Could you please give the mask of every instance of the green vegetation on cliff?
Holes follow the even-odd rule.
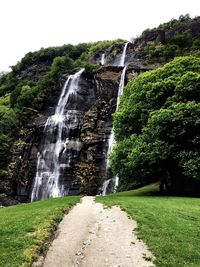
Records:
[[[138,184],[146,184],[152,181],[161,180],[163,189],[167,189],[177,193],[185,193],[196,189],[198,194],[200,178],[200,118],[200,59],[192,56],[187,56],[174,59],[174,60],[163,67],[156,70],[145,73],[128,84],[125,89],[118,110],[114,116],[114,127],[117,143],[111,157],[111,165],[114,172],[119,174],[121,181],[121,187],[130,188]]]
[[[199,55],[200,51],[199,52],[200,46],[200,34],[199,30],[200,20],[200,16],[192,19],[188,14],[184,16],[182,15],[177,19],[173,19],[166,23],[164,23],[153,29],[148,29],[143,32],[140,38],[135,42],[139,41],[144,40],[144,44],[141,50],[142,58],[146,58],[149,62],[158,62],[163,63],[172,59],[176,56],[180,56],[190,54]]]
[[[138,228],[134,230],[138,232],[138,237],[145,241],[149,248],[155,256],[155,263],[156,267],[200,267],[200,250],[199,252],[200,241],[199,237],[200,219],[199,215],[200,211],[200,200],[197,198],[169,197],[163,197],[158,195],[159,187],[157,183],[137,190],[119,193],[103,197],[98,197],[97,201],[109,206],[118,205],[130,215],[138,224]]]
[[[0,266],[3,267],[32,266],[32,261],[37,259],[40,254],[44,253],[47,249],[53,233],[56,229],[64,214],[67,213],[72,206],[79,202],[80,197],[76,196],[77,197],[67,197],[40,201],[28,204],[19,205],[6,208],[0,208]]]

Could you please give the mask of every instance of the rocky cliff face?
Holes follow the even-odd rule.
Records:
[[[141,37],[135,39],[134,44],[136,52],[140,52],[144,51],[144,47],[149,44],[156,43],[154,42],[165,44],[170,42],[175,35],[184,33],[186,31],[191,34],[191,38],[195,38],[195,37],[199,36],[200,18],[200,17],[196,17],[196,18],[189,20],[183,20],[178,22],[174,20],[171,20],[171,22],[163,24],[163,27],[159,27],[152,30],[147,30],[143,33]]]
[[[128,44],[126,56],[126,62],[133,66],[137,68],[144,69],[149,69],[156,68],[164,64],[168,61],[172,59],[176,56],[186,55],[192,51],[193,54],[199,46],[199,38],[200,20],[200,16],[193,19],[189,19],[186,14],[186,16],[179,20],[172,20],[167,23],[161,24],[158,28],[145,30],[140,37],[134,39]],[[123,44],[115,44],[110,47],[93,55],[89,60],[93,63],[100,63],[102,55],[103,53],[105,57],[105,63],[111,65],[117,66],[120,60],[120,56],[122,52],[123,48]],[[150,48],[153,51],[149,51]]]
[[[82,77],[80,86],[81,88],[79,101],[75,104],[79,106],[78,122],[73,124],[70,129],[72,138],[70,147],[70,151],[66,153],[73,153],[73,158],[69,167],[63,170],[62,177],[65,187],[69,189],[69,194],[77,194],[81,193],[96,194],[105,176],[105,157],[107,149],[107,141],[112,125],[112,114],[115,109],[118,86],[121,68],[103,68],[95,72],[85,72]],[[45,123],[48,116],[53,114],[57,100],[55,99],[54,107],[49,107],[44,113],[37,116],[34,121],[29,123],[27,129],[21,131],[19,140],[14,144],[11,162],[9,166],[10,181],[13,195],[17,196],[18,200],[22,201],[29,200],[34,178],[36,173],[37,155],[41,140]],[[79,148],[78,153],[73,142],[73,137],[79,137]]]
[[[106,161],[108,146],[108,140],[112,127],[112,114],[115,112],[119,82],[121,74],[122,68],[120,67],[104,66],[95,71],[88,72],[84,72],[81,79],[79,97],[75,106],[72,100],[71,109],[77,109],[77,121],[70,124],[71,138],[68,145],[68,152],[67,150],[63,159],[63,163],[67,161],[68,154],[73,155],[70,163],[67,167],[62,169],[61,174],[61,180],[67,190],[69,195],[82,194],[94,195],[98,194],[103,182],[107,178],[106,169]],[[58,100],[58,96],[56,96],[53,103],[51,99],[51,105],[42,113],[37,115],[34,120],[29,122],[26,128],[21,131],[19,138],[14,144],[11,162],[8,169],[8,174],[10,183],[8,193],[15,199],[19,201],[29,201],[36,172],[37,162],[37,154],[39,150],[43,136],[44,125],[48,117],[53,114]],[[137,68],[128,68],[125,82],[132,79],[145,70]],[[64,78],[61,82],[61,86],[64,82]],[[70,123],[70,117],[66,123]]]
[[[18,80],[20,81],[29,80],[27,81],[37,82],[42,77],[50,70],[51,66],[51,62],[47,61],[43,62],[37,62],[33,64],[32,64],[25,69],[21,71],[20,75],[17,76]]]
[[[146,60],[142,53],[143,52],[142,48],[140,52],[140,49],[138,47],[143,44],[143,39],[142,39],[137,43],[139,44],[129,42],[127,47],[125,60],[126,64],[127,64],[134,69],[146,71],[154,68],[159,66],[161,64],[156,64],[154,63],[152,64]],[[100,64],[103,53],[104,55],[104,60],[106,65],[114,66],[118,66],[119,64],[122,52],[123,52],[124,44],[115,44],[103,51],[96,53],[90,58],[90,62],[96,64]]]

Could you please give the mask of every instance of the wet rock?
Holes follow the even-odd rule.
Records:
[[[71,195],[85,193],[83,194],[95,195],[102,182],[102,178],[105,177],[105,157],[107,149],[107,143],[112,125],[112,113],[115,111],[118,86],[121,68],[101,68],[93,72],[84,72],[83,76],[80,82],[80,89],[76,99],[70,99],[67,106],[65,124],[63,135],[64,140],[66,132],[70,133],[70,139],[65,141],[68,142],[67,148],[60,158],[61,164],[61,175],[60,180],[64,185],[68,194]],[[12,193],[18,200],[29,201],[31,194],[33,183],[36,172],[37,156],[43,138],[43,131],[46,120],[50,115],[55,114],[51,106],[42,113],[38,114],[27,124],[27,128],[22,130],[18,140],[14,143],[12,157],[8,170],[10,183],[13,189]],[[70,162],[68,160],[68,155],[72,156]],[[54,131],[57,131],[55,127]]]
[[[64,191],[69,195],[83,194],[94,195],[98,194],[100,187],[109,174],[106,170],[106,159],[108,147],[108,141],[112,127],[112,115],[116,109],[117,96],[120,79],[123,67],[117,67],[123,50],[124,44],[116,44],[105,51],[106,62],[112,66],[106,65],[92,71],[86,71],[82,73],[79,85],[79,89],[76,94],[71,94],[68,100],[65,110],[65,116],[62,134],[62,140],[67,139],[59,155],[60,169],[60,182],[64,187]],[[25,202],[30,200],[34,179],[36,174],[38,150],[40,151],[45,137],[43,132],[48,117],[54,114],[56,105],[60,95],[62,86],[67,78],[63,76],[60,81],[60,88],[47,89],[44,93],[46,95],[42,99],[42,103],[38,100],[41,109],[40,113],[33,110],[30,111],[30,120],[26,123],[26,127],[20,132],[18,140],[13,145],[12,157],[7,172],[7,184],[2,185],[6,190],[6,194],[14,197],[17,201],[21,201]],[[125,83],[133,79],[143,72],[149,69],[143,65],[134,51],[136,45],[129,43],[127,49],[126,63],[129,63],[125,79]],[[48,67],[42,66],[41,73],[37,73],[34,65],[23,73],[20,79],[34,72],[34,79],[38,79],[47,71]],[[45,135],[50,135],[52,130],[55,134],[58,132],[58,124],[53,127],[45,130]],[[47,149],[46,155],[50,157],[52,152]],[[95,56],[91,61],[97,60],[101,54]],[[55,143],[57,138],[52,138],[51,142]]]

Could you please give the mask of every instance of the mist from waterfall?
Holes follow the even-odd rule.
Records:
[[[77,117],[76,110],[66,110],[66,107],[70,99],[74,99],[76,101],[78,91],[78,87],[81,75],[85,69],[81,69],[81,70],[74,74],[69,76],[64,85],[56,108],[55,113],[53,116],[48,117],[44,129],[42,141],[37,157],[37,169],[32,192],[31,197],[31,201],[55,197],[59,197],[68,193],[65,191],[63,183],[60,183],[60,175],[61,169],[70,163],[70,157],[68,157],[68,161],[64,165],[61,160],[62,156],[68,148],[71,145],[76,152],[80,149],[80,145],[78,141],[70,140],[70,125],[76,123]]]

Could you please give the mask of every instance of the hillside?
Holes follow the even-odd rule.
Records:
[[[38,153],[41,149],[44,127],[48,117],[53,115],[63,86],[69,75],[73,74],[81,68],[85,68],[80,83],[76,99],[72,98],[69,102],[68,111],[76,109],[76,115],[69,112],[67,122],[70,127],[69,131],[70,136],[66,152],[62,159],[62,174],[63,184],[69,194],[85,194],[94,195],[98,193],[104,181],[109,178],[111,174],[107,172],[106,167],[108,144],[109,137],[112,129],[112,114],[116,111],[118,89],[123,66],[119,64],[123,52],[125,41],[121,40],[74,45],[67,45],[42,49],[33,53],[28,53],[17,65],[12,67],[12,71],[0,77],[0,190],[1,202],[5,205],[15,204],[19,201],[30,201],[33,184],[37,169]],[[127,45],[125,64],[128,64],[125,77],[125,85],[143,72],[162,66],[176,56],[192,55],[198,58],[199,54],[200,34],[200,17],[192,19],[186,15],[167,23],[161,24],[158,28],[144,31],[141,36]],[[125,189],[135,185],[131,182],[125,181]],[[102,65],[102,55],[106,59]],[[113,166],[113,171],[118,170]],[[195,76],[191,83],[195,81]],[[195,171],[198,172],[198,166]],[[198,91],[198,87],[194,90]]]

